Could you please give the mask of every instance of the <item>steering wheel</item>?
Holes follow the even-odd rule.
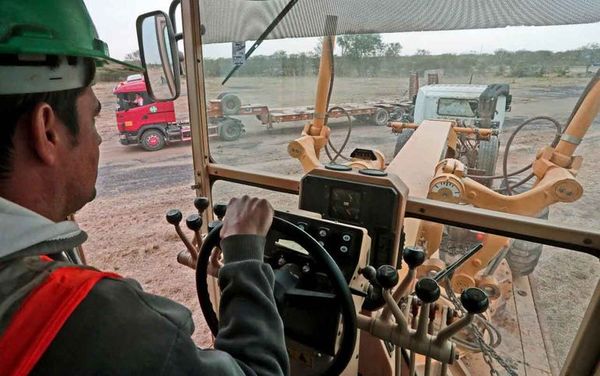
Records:
[[[324,374],[333,375],[339,374],[344,370],[351,359],[355,347],[357,322],[355,308],[349,288],[342,273],[335,262],[323,247],[311,236],[292,223],[278,217],[274,217],[270,230],[284,234],[304,248],[315,261],[324,267],[324,271],[330,281],[336,297],[340,304],[342,319],[342,340],[337,352]],[[218,224],[206,237],[199,252],[196,270],[196,284],[199,301],[205,319],[213,335],[218,336],[219,324],[209,296],[207,281],[207,269],[211,253],[214,247],[218,246],[221,240],[220,235],[221,224]]]

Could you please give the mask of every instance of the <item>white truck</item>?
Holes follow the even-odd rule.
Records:
[[[510,111],[511,97],[508,84],[475,85],[471,84],[436,84],[421,87],[418,91],[412,116],[415,124],[421,124],[424,120],[439,119],[452,119],[467,127],[486,128],[496,129],[500,134],[504,124],[506,112]],[[474,144],[470,143],[462,145],[461,160],[468,166],[470,175],[494,176],[498,156],[499,144],[497,135],[487,140],[481,140]],[[415,130],[405,129],[398,136],[394,155],[403,147]],[[480,179],[486,185],[491,184],[491,179]]]

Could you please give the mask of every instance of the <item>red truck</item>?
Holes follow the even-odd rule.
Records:
[[[188,140],[191,138],[189,123],[178,122],[176,118],[173,101],[155,102],[147,93],[146,86],[142,75],[133,75],[128,77],[126,81],[121,82],[114,88],[113,92],[117,97],[118,107],[116,111],[117,126],[120,133],[120,142],[124,145],[141,145],[145,150],[154,151],[162,149],[168,142]]]

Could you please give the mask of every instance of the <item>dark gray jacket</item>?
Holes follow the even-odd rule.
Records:
[[[222,292],[219,315],[220,327],[213,351],[198,349],[190,338],[194,328],[190,311],[181,305],[165,298],[143,292],[139,284],[133,280],[102,279],[90,292],[71,315],[36,366],[31,374],[124,375],[158,374],[179,375],[197,374],[208,375],[284,375],[289,373],[289,363],[284,341],[283,325],[277,311],[273,296],[274,277],[271,268],[262,262],[265,238],[251,235],[237,235],[225,239],[222,244],[226,264],[220,271],[219,282]],[[53,250],[69,248],[86,239],[85,233],[69,223],[56,224],[0,198],[0,228],[16,230],[15,234],[28,232],[14,228],[15,212],[32,227],[39,228],[47,221],[59,228],[42,230],[49,235],[46,239],[6,252],[10,247],[9,236],[5,231],[0,232],[0,260],[0,335],[24,297],[15,295],[24,285],[38,277],[43,269],[56,267],[56,263],[39,263],[36,256]],[[1,303],[15,301],[9,305]]]

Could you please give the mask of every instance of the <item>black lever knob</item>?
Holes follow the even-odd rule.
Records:
[[[203,223],[202,216],[201,218],[199,214],[192,214],[186,218],[186,224],[189,229],[193,231],[199,231],[201,228]]]
[[[376,281],[376,277],[377,273],[376,269],[372,266],[371,265],[367,265],[366,267],[360,270],[360,274],[361,274],[372,284]]]
[[[410,269],[413,269],[423,264],[425,260],[425,253],[422,249],[415,247],[409,247],[411,246],[403,248],[403,258],[405,262],[406,262]]]
[[[200,212],[198,213],[202,213],[208,208],[209,204],[209,200],[205,197],[196,197],[194,200],[194,204],[195,208]]]
[[[460,299],[463,306],[470,314],[477,314],[486,311],[489,305],[489,300],[487,295],[484,291],[480,289],[475,287],[471,287],[464,290],[461,294]]]
[[[207,226],[208,228],[208,232],[211,232],[215,227],[221,223],[221,221],[210,221]]]
[[[167,222],[173,225],[178,225],[181,221],[183,217],[181,212],[177,209],[170,209],[166,214],[166,218]]]
[[[390,289],[396,286],[399,281],[399,277],[397,271],[393,266],[389,265],[381,265],[377,270],[376,275],[376,279],[380,286],[385,289]]]
[[[415,292],[417,296],[422,302],[427,303],[432,303],[436,301],[440,296],[440,290],[439,286],[437,282],[431,278],[422,278],[416,283],[415,288]]]
[[[227,205],[222,203],[217,203],[219,204],[214,205],[213,209],[214,213],[220,221],[225,216],[227,208]]]

